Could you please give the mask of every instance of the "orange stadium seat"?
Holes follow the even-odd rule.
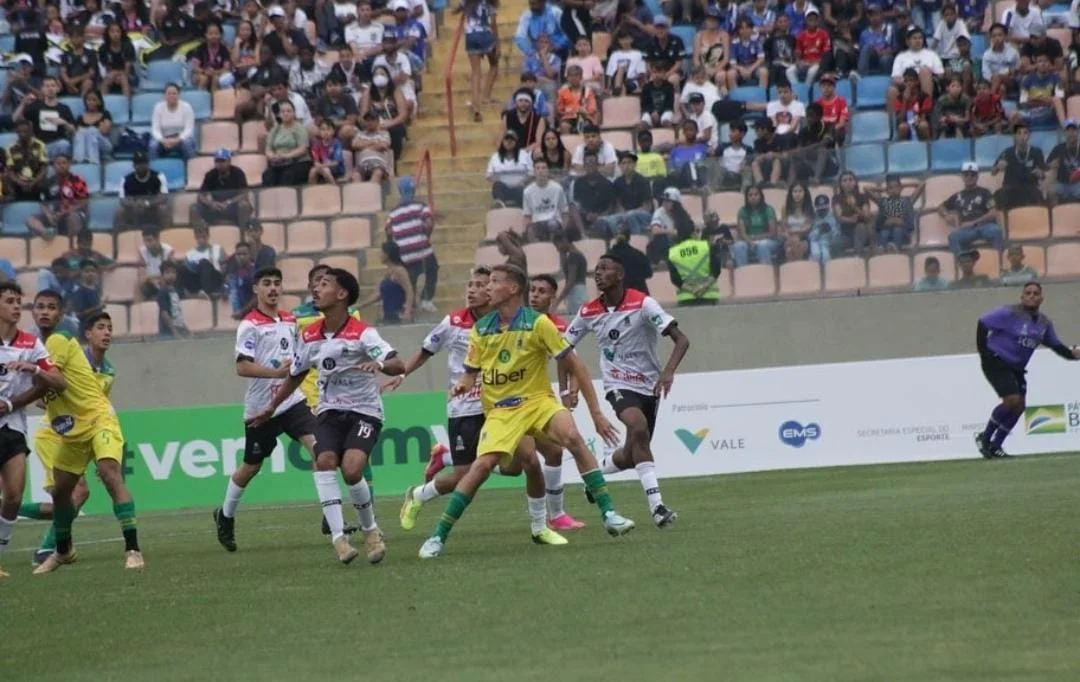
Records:
[[[217,301],[215,308],[215,320],[214,329],[220,331],[235,331],[239,325],[239,321],[233,319],[231,306],[228,300],[223,297]],[[279,299],[279,308],[283,310],[290,310],[296,306],[286,305],[285,296]],[[295,299],[300,300],[296,297],[290,297]]]
[[[311,258],[301,257],[287,257],[278,259],[277,266],[282,270],[283,276],[283,288],[287,291],[306,291],[308,283],[308,271],[314,266],[314,262]]]
[[[361,215],[378,213],[383,210],[383,201],[382,188],[379,183],[362,182],[342,185],[342,192],[343,200],[342,213],[346,215]]]
[[[473,261],[474,265],[490,266],[506,262],[506,257],[501,254],[495,245],[487,245],[478,247],[474,253],[474,257]]]
[[[132,304],[129,309],[129,331],[131,336],[157,336],[159,332],[159,309],[156,301],[148,301]]]
[[[779,267],[779,293],[781,297],[796,296],[803,296],[820,293],[822,288],[822,276],[820,263],[814,261],[797,261],[785,263]]]
[[[212,330],[214,326],[213,311],[213,307],[210,301],[198,298],[181,300],[181,306],[186,328],[191,332],[204,332]]]
[[[372,246],[372,227],[370,219],[363,217],[348,217],[333,220],[330,225],[330,241],[329,248],[333,251],[358,251]]]
[[[701,196],[683,192],[681,199],[681,203],[690,217],[696,225],[702,225],[704,218],[704,209]]]
[[[787,196],[787,190],[782,188],[775,187],[763,188],[763,198],[766,204],[770,205],[775,211],[778,217],[782,216],[784,205],[785,207]]]
[[[136,230],[127,230],[117,234],[116,241],[116,261],[120,264],[134,264],[138,262],[138,249],[143,244],[141,232]]]
[[[858,291],[867,286],[866,263],[864,259],[857,257],[841,258],[830,260],[825,266],[825,288],[828,293],[850,293]]]
[[[128,306],[116,304],[107,304],[104,309],[110,316],[112,320],[113,334],[114,337],[126,337],[129,333],[129,326],[128,319],[129,315]]]
[[[1046,275],[1046,256],[1045,249],[1041,246],[1030,244],[1020,245],[1024,254],[1024,264],[1032,268],[1042,277]],[[1009,268],[1008,259],[1004,250],[1001,255],[1001,267],[1003,273]]]
[[[38,273],[35,271],[24,271],[17,274],[16,281],[23,290],[23,298],[24,302],[32,301],[38,290],[37,279],[38,281]],[[28,315],[24,315],[23,318],[28,318]]]
[[[214,160],[212,157],[198,156],[188,160],[186,168],[187,178],[186,189],[191,190],[198,190],[202,185],[204,179],[207,172],[213,168]]]
[[[555,274],[561,272],[560,260],[558,252],[550,242],[537,242],[528,244],[523,247],[526,257],[530,274]]]
[[[674,145],[676,140],[675,135],[673,130],[669,128],[658,128],[651,131],[653,139],[653,146],[654,150],[665,145]],[[636,147],[636,135],[635,137],[635,149]]]
[[[357,257],[352,255],[336,255],[334,256],[326,256],[319,260],[319,263],[327,265],[332,268],[336,268],[343,269],[358,277],[360,272],[359,263]]]
[[[733,291],[732,274],[731,270],[726,268],[721,270],[721,272],[717,279],[718,286],[720,291],[721,299],[724,300],[731,298]]]
[[[198,193],[194,191],[189,191],[185,192],[179,192],[171,197],[171,206],[172,224],[175,226],[182,226],[190,224],[190,215],[191,207],[197,203],[198,199]],[[200,186],[202,181],[199,177]]]
[[[213,117],[216,119],[232,119],[235,115],[235,110],[237,99],[236,90],[229,88],[217,89],[213,94]],[[236,149],[235,147],[230,149]]]
[[[629,242],[632,247],[644,253],[646,250],[650,238],[646,235],[631,235]]]
[[[627,131],[609,131],[602,131],[602,139],[612,145],[616,151],[631,151],[634,147],[634,137],[632,133]]]
[[[326,217],[341,214],[341,190],[338,185],[311,185],[303,187],[301,197],[302,217]]]
[[[974,270],[976,274],[985,274],[993,280],[1000,278],[1000,258],[999,254],[996,250],[989,248],[978,248],[979,258],[976,262]]]
[[[1080,204],[1065,204],[1054,207],[1052,211],[1051,219],[1052,225],[1052,235],[1055,239],[1060,238],[1073,238],[1080,237]]]
[[[1075,277],[1080,275],[1080,243],[1064,243],[1051,245],[1047,249],[1046,258],[1047,276],[1052,277]]]
[[[607,252],[607,246],[605,241],[601,239],[583,239],[575,243],[577,247],[585,256],[587,263],[587,268],[588,272],[594,271],[599,258]]]
[[[769,298],[775,296],[777,292],[775,269],[772,265],[756,264],[740,266],[734,270],[734,288],[732,298],[738,300],[748,299]]]
[[[241,239],[239,227],[231,225],[215,225],[210,227],[210,239],[211,243],[221,245],[229,255],[234,252],[235,246]]]
[[[721,223],[733,225],[737,223],[738,210],[744,205],[744,199],[742,194],[737,192],[717,192],[709,195],[707,202],[707,210],[715,211],[717,214]]]
[[[263,141],[268,133],[262,120],[251,120],[243,123],[240,135],[241,143],[238,148],[239,151],[247,153],[258,153],[262,151]]]
[[[641,118],[640,100],[636,97],[627,96],[609,97],[602,102],[603,117],[602,121],[604,129],[627,128],[633,128],[640,124]]]
[[[118,267],[104,275],[102,289],[103,299],[113,303],[128,303],[134,301],[138,297],[139,273],[137,267]]]
[[[287,250],[289,254],[315,254],[327,251],[327,230],[325,222],[318,220],[301,220],[292,222],[287,225]]]
[[[600,58],[604,61],[605,57],[600,55],[606,55],[612,43],[612,34],[607,32],[595,32],[592,36],[592,53],[602,57]]]
[[[662,272],[653,275],[647,282],[650,294],[653,298],[663,305],[674,305],[677,301],[677,290],[671,282],[668,273]]]
[[[174,248],[174,258],[182,258],[185,253],[195,246],[194,230],[190,227],[184,227],[180,228],[172,228],[161,232],[161,241],[168,244]]]
[[[984,172],[979,175],[978,186],[985,188],[993,192],[995,192],[1001,188],[1003,184],[1004,175],[1000,174],[994,175],[989,172]]]
[[[265,156],[261,154],[241,154],[233,157],[233,164],[244,171],[249,187],[257,187],[262,185],[262,174],[266,170],[267,164]]]
[[[54,259],[61,256],[69,250],[69,241],[65,238],[59,237],[47,242],[41,238],[34,237],[29,240],[29,266],[35,268],[48,267]]]
[[[262,222],[263,231],[262,240],[263,244],[270,246],[275,249],[278,253],[284,252],[286,246],[285,237],[285,227],[283,223],[277,222]]]
[[[945,219],[935,212],[924,215],[919,221],[918,244],[923,247],[940,246],[946,246],[948,243],[948,236],[952,229],[947,223]]]
[[[200,128],[200,139],[199,154],[212,154],[221,148],[236,150],[240,148],[240,130],[236,122],[226,121],[214,121],[203,123]]]
[[[17,270],[28,266],[28,250],[27,241],[22,238],[0,238],[0,258],[4,258],[10,261]]]
[[[258,194],[258,215],[260,219],[273,220],[292,219],[299,215],[298,195],[296,189],[291,187],[276,187],[261,190]]]
[[[521,234],[525,232],[523,211],[519,208],[499,208],[489,210],[486,215],[485,224],[486,222],[485,233],[487,239],[494,239],[499,233],[508,229]]]
[[[925,208],[935,210],[949,198],[954,194],[963,189],[963,181],[961,177],[956,175],[937,175],[930,179],[926,184],[924,197],[925,199]]]
[[[562,135],[561,138],[566,149],[572,154],[584,141],[583,135],[570,134],[568,135]]]
[[[95,232],[92,236],[91,248],[96,251],[111,258],[115,259],[115,241],[113,235],[109,233]]]
[[[956,277],[956,269],[954,256],[948,251],[925,251],[914,255],[913,272],[914,281],[917,281],[923,277],[925,268],[924,264],[926,259],[930,257],[936,257],[940,263],[941,269],[941,277],[947,281],[953,281]]]
[[[1010,210],[1007,215],[1007,240],[1012,241],[1031,241],[1047,239],[1050,235],[1050,217],[1046,207],[1031,206]]]
[[[907,254],[884,254],[871,257],[868,263],[868,287],[873,290],[906,289],[911,287],[912,281],[911,261]]]

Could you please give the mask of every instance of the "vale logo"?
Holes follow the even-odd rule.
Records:
[[[810,440],[817,440],[821,435],[821,427],[816,423],[809,423],[803,426],[799,421],[790,420],[783,423],[779,428],[779,439],[787,445],[796,448],[801,448]]]
[[[709,429],[705,427],[694,432],[690,432],[689,430],[680,428],[675,431],[676,436],[688,450],[691,454],[695,454],[708,435]]]

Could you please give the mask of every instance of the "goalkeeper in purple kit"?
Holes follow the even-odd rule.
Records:
[[[1041,345],[1046,346],[1065,359],[1072,360],[1080,359],[1080,349],[1068,347],[1060,341],[1050,319],[1040,312],[1043,296],[1042,286],[1035,281],[1024,285],[1020,305],[1001,306],[979,317],[976,340],[984,375],[1001,399],[1001,403],[995,407],[985,430],[976,434],[975,439],[980,454],[987,459],[1008,457],[1001,446],[1024,412],[1027,388],[1026,367],[1035,349]]]

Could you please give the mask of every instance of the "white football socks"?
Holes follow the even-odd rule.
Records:
[[[349,497],[358,514],[361,528],[364,531],[371,531],[376,527],[375,518],[370,489],[366,480],[362,479],[358,483],[348,486]]]
[[[453,467],[453,457],[452,452],[448,447],[442,454],[441,458],[443,463],[444,467]]]
[[[638,464],[635,468],[638,474],[640,481],[648,500],[650,511],[655,510],[657,506],[662,505],[662,499],[654,462],[643,462]]]
[[[528,498],[528,508],[531,524],[531,530],[534,535],[542,531],[546,528],[547,518],[547,506],[546,497],[538,498]]]
[[[336,540],[344,535],[344,521],[342,511],[342,502],[336,471],[314,471],[313,476],[319,499],[323,509],[323,513],[331,532],[331,540]]]
[[[549,519],[553,519],[565,514],[564,503],[564,487],[562,483],[562,465],[553,467],[543,463],[542,467],[545,481],[547,511]]]
[[[614,452],[609,452],[603,456],[600,462],[600,468],[603,474],[608,475],[618,473],[620,470],[618,466],[614,463],[613,458]]]
[[[245,489],[235,484],[231,478],[228,482],[224,501],[222,505],[222,514],[228,518],[233,518]]]
[[[422,502],[428,502],[440,496],[435,484],[435,479],[414,490],[414,496]]]

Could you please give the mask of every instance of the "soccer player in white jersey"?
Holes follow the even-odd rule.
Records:
[[[66,380],[52,362],[42,342],[38,337],[17,328],[21,318],[22,290],[15,282],[0,282],[0,496],[0,557],[10,541],[25,487],[27,455],[29,451],[26,441],[27,427],[25,408],[44,396],[46,390],[63,391],[66,387]],[[9,575],[0,566],[0,579]]]
[[[582,529],[586,525],[567,513],[564,506],[564,487],[562,483],[562,467],[564,455],[563,449],[554,442],[536,442],[537,448],[543,456],[544,462],[543,466],[549,522],[552,528],[559,531]],[[550,311],[558,289],[558,282],[549,273],[531,276],[528,300],[529,306],[550,318],[559,332],[565,334],[568,328],[567,321]],[[560,394],[563,405],[572,410],[577,404],[577,391],[567,387],[573,380],[560,372]]]
[[[599,258],[594,275],[600,297],[582,306],[565,335],[574,347],[590,332],[595,334],[601,353],[600,365],[605,395],[619,419],[628,428],[624,446],[601,460],[601,468],[605,475],[635,467],[647,498],[654,522],[660,529],[675,521],[677,514],[663,504],[651,449],[651,440],[655,427],[660,398],[668,395],[677,369],[691,344],[673,318],[651,297],[638,290],[625,288],[623,263],[615,256],[607,254]],[[676,346],[662,371],[658,359],[657,346],[660,335],[670,337]]]
[[[316,406],[315,453],[315,485],[339,560],[347,565],[358,555],[344,531],[341,496],[335,471],[340,468],[352,503],[358,512],[367,559],[374,564],[382,560],[386,551],[381,532],[376,524],[369,486],[363,477],[363,472],[381,430],[384,413],[377,374],[398,375],[405,370],[405,363],[372,326],[351,316],[348,309],[359,299],[359,285],[355,276],[343,269],[333,268],[326,272],[316,285],[312,303],[324,316],[305,329],[298,340],[289,375],[266,409],[248,423],[253,427],[266,423],[301,384],[308,372],[318,367],[319,398]]]
[[[244,317],[237,330],[235,353],[237,375],[249,379],[244,401],[244,419],[249,420],[263,411],[288,376],[294,350],[296,318],[291,312],[279,310],[278,305],[282,291],[282,272],[277,267],[266,267],[256,272],[254,278],[255,308]],[[263,462],[276,449],[278,437],[283,434],[300,443],[314,456],[314,437],[315,421],[301,390],[290,393],[276,410],[270,420],[260,426],[246,428],[243,462],[236,468],[227,485],[223,505],[213,512],[219,542],[229,553],[237,550],[234,528],[236,510],[247,486],[260,470]]]

